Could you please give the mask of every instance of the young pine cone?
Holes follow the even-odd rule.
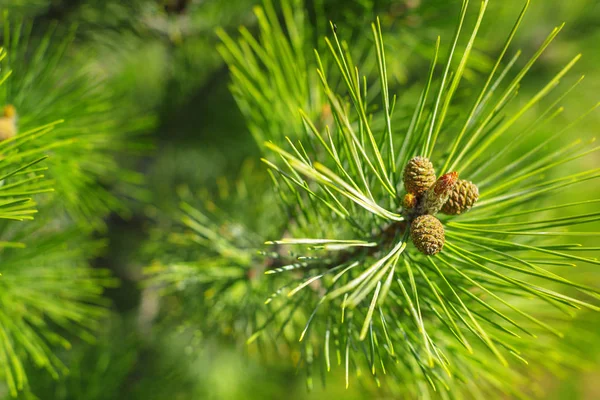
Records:
[[[445,237],[443,225],[437,218],[432,215],[421,215],[413,220],[410,227],[411,239],[416,248],[422,253],[429,256],[439,253],[443,248],[445,241]]]
[[[451,193],[447,201],[443,206],[441,210],[442,213],[450,215],[456,215],[464,213],[470,209],[478,199],[479,195],[478,187],[470,181],[462,180],[459,179]]]
[[[2,141],[14,137],[17,131],[16,122],[16,111],[14,106],[10,105],[6,105],[3,110],[3,116],[0,117],[0,141]]]
[[[405,166],[403,174],[403,180],[405,188],[407,192],[417,196],[427,191],[436,181],[436,175],[432,163],[426,158],[418,156],[411,159]]]
[[[442,207],[448,200],[458,180],[458,172],[451,172],[441,176],[429,190],[425,193],[425,197],[421,205],[421,214],[429,214],[433,215],[440,211]]]
[[[417,205],[417,198],[414,194],[410,193],[408,193],[404,196],[403,201],[403,207],[405,210],[409,210],[413,208]]]

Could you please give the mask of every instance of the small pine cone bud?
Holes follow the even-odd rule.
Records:
[[[445,241],[445,237],[443,225],[437,218],[432,215],[421,215],[413,220],[410,231],[412,241],[416,248],[422,253],[429,256],[439,253],[443,248]]]
[[[414,208],[417,204],[417,198],[414,194],[410,193],[409,193],[404,196],[403,201],[403,206],[406,210]]]
[[[9,118],[14,118],[16,115],[16,109],[13,105],[9,104],[3,108],[3,116]]]
[[[442,213],[450,215],[456,215],[461,214],[469,210],[477,200],[479,196],[478,186],[469,181],[459,179],[457,183],[452,191],[448,200],[443,206],[441,210]]]
[[[10,105],[6,105],[3,110],[2,116],[0,116],[0,141],[6,140],[15,136],[17,132],[16,119],[16,110],[14,106]]]
[[[436,175],[432,163],[426,158],[418,156],[411,159],[406,165],[404,169],[403,176],[404,185],[407,192],[417,196],[428,190],[436,181]]]
[[[447,201],[458,180],[458,172],[451,172],[441,176],[430,189],[426,192],[424,200],[421,207],[421,213],[433,215],[440,211],[442,207]]]

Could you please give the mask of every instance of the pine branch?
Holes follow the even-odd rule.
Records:
[[[98,229],[103,227],[103,218],[111,211],[128,212],[123,202],[107,189],[118,181],[132,197],[143,193],[140,187],[142,176],[132,171],[123,169],[113,157],[119,154],[138,155],[148,150],[148,142],[139,141],[141,132],[151,124],[151,118],[130,117],[129,110],[119,107],[119,95],[100,77],[91,70],[89,61],[72,57],[69,53],[73,48],[74,26],[65,31],[53,24],[39,41],[30,38],[32,21],[24,22],[22,18],[10,18],[5,11],[3,18],[3,39],[7,53],[3,60],[5,73],[0,94],[0,102],[13,105],[16,110],[16,129],[18,136],[41,125],[53,126],[52,135],[42,135],[37,141],[24,142],[23,147],[30,152],[36,152],[51,155],[48,161],[55,188],[62,195],[50,198],[82,227]]]
[[[192,231],[193,242],[211,256],[199,256],[196,261],[157,266],[150,282],[164,285],[168,294],[176,293],[178,285],[200,287],[206,328],[224,331],[228,321],[241,321],[237,332],[259,348],[283,344],[301,354],[296,367],[305,370],[309,388],[317,364],[328,371],[337,365],[345,372],[347,388],[353,374],[360,380],[387,386],[394,395],[421,397],[437,392],[445,396],[482,397],[489,393],[519,396],[519,385],[527,382],[524,368],[556,371],[564,365],[577,366],[580,356],[562,341],[569,320],[581,309],[599,311],[600,290],[584,283],[585,275],[560,274],[561,268],[573,265],[597,265],[597,248],[572,241],[575,237],[596,235],[597,213],[584,210],[598,199],[585,200],[582,184],[598,178],[598,170],[584,170],[572,163],[597,151],[584,140],[564,148],[559,140],[571,128],[527,123],[524,116],[540,103],[545,111],[535,121],[550,122],[562,109],[557,105],[579,82],[552,98],[580,56],[575,57],[532,96],[523,100],[517,89],[562,28],[557,26],[520,70],[515,71],[520,51],[508,59],[509,49],[527,9],[527,1],[484,82],[462,82],[478,42],[478,28],[485,23],[487,1],[481,2],[465,48],[458,48],[471,8],[466,0],[458,12],[457,28],[440,75],[437,67],[442,41],[438,38],[429,72],[411,113],[397,109],[390,88],[383,34],[379,21],[372,25],[377,85],[372,84],[371,74],[360,75],[350,45],[340,40],[334,24],[324,52],[316,51],[317,76],[313,79],[305,47],[296,43],[297,37],[284,35],[272,10],[258,11],[261,22],[261,41],[245,33],[238,44],[224,34],[224,56],[231,67],[234,94],[257,140],[264,141],[265,158],[276,196],[260,200],[261,207],[281,207],[279,219],[244,210],[248,232],[264,218],[271,223],[248,242],[226,233],[224,221],[240,219],[239,212],[213,219],[186,204],[184,222]],[[419,194],[411,193],[399,173],[415,155],[431,159],[434,184]],[[480,191],[460,213],[437,214],[452,194],[457,173]],[[413,225],[421,216],[437,221],[436,230],[424,234],[444,238],[435,253],[425,254]],[[519,158],[498,146],[515,139],[509,146],[525,155]],[[417,196],[414,206],[402,201],[405,194]],[[568,191],[569,202],[561,204],[558,191]],[[267,248],[262,250],[257,237],[268,237]],[[293,109],[305,107],[295,120]]]

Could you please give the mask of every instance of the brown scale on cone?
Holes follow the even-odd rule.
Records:
[[[410,231],[412,241],[416,248],[422,253],[429,256],[439,253],[443,248],[445,241],[445,237],[443,225],[437,218],[432,215],[421,215],[414,219],[411,224]]]
[[[478,187],[470,181],[462,180],[458,180],[457,184],[453,188],[448,199],[441,209],[442,213],[450,215],[459,215],[469,210],[477,200],[479,196]]]
[[[404,186],[407,192],[412,194],[417,197],[427,191],[436,181],[436,174],[432,164],[427,158],[418,156],[411,159],[406,165],[403,172],[403,178]]]
[[[420,207],[420,214],[428,214],[433,215],[440,211],[449,198],[458,180],[458,172],[451,172],[441,176],[429,189],[425,194]]]

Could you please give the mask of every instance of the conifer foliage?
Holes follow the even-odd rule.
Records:
[[[270,394],[276,376],[285,378],[284,393],[296,383],[293,370],[308,390],[365,392],[365,398],[520,398],[545,394],[539,378],[585,369],[600,343],[593,321],[600,309],[599,248],[594,241],[600,234],[598,145],[586,136],[600,103],[587,103],[577,53],[558,66],[567,51],[555,51],[563,24],[532,40],[530,0],[511,0],[502,12],[492,1],[264,0],[250,11],[253,0],[219,1],[8,1],[0,22],[0,397],[75,399],[231,397],[242,393],[217,364],[235,353],[245,358],[226,367],[241,376],[245,363],[253,368],[249,385],[263,398],[281,398],[282,389]],[[236,117],[246,126],[229,148],[209,157],[211,142],[227,143],[215,122],[236,127]],[[194,126],[197,101],[216,114],[198,113],[201,127]],[[177,146],[204,157],[173,157]],[[426,18],[442,14],[444,21],[430,26]],[[173,131],[193,126],[195,136]],[[238,166],[236,174],[214,175]],[[576,110],[564,107],[576,96]],[[201,380],[212,375],[221,386]],[[517,49],[522,41],[538,44]],[[497,24],[510,14],[511,24]],[[229,25],[244,22],[237,32]],[[243,161],[231,159],[245,151]]]
[[[242,27],[239,42],[223,34],[223,53],[232,73],[232,91],[262,151],[276,197],[262,198],[282,211],[259,236],[267,240],[264,248],[227,241],[221,224],[186,204],[184,221],[211,257],[194,260],[195,272],[175,279],[176,283],[199,282],[209,315],[216,310],[249,322],[242,327],[249,345],[281,353],[284,342],[311,388],[316,372],[342,368],[348,388],[354,378],[382,385],[396,395],[423,397],[441,392],[444,396],[480,398],[484,393],[502,392],[518,397],[532,370],[552,370],[577,363],[577,354],[566,349],[563,330],[578,309],[598,310],[599,290],[565,268],[598,265],[597,248],[585,245],[585,236],[596,236],[598,214],[584,211],[599,199],[585,197],[585,182],[599,178],[598,169],[578,169],[578,162],[599,149],[581,139],[566,147],[561,139],[576,132],[576,125],[596,108],[593,104],[571,123],[561,127],[550,122],[564,110],[559,104],[582,80],[569,74],[581,56],[576,55],[530,96],[520,95],[519,88],[562,29],[562,24],[549,32],[539,48],[528,54],[512,47],[530,4],[525,2],[511,29],[504,32],[504,43],[479,81],[464,80],[481,27],[487,21],[488,0],[474,6],[465,0],[457,10],[454,37],[437,39],[417,96],[395,97],[390,88],[385,33],[378,19],[371,25],[370,53],[356,54],[353,43],[342,40],[353,32],[331,23],[331,32],[313,55],[306,52],[302,4],[284,1],[282,7],[283,21],[281,26],[269,1],[255,11],[261,27],[258,40]],[[231,276],[224,267],[235,264],[247,272]],[[249,229],[265,216],[252,214]],[[180,269],[175,263],[166,277]],[[363,73],[359,60],[370,66]],[[235,212],[226,219],[236,221]]]
[[[117,178],[121,183],[139,187],[140,177],[119,167],[115,158],[118,152],[134,148],[127,137],[131,133],[138,133],[147,123],[144,118],[129,116],[130,124],[115,109],[119,97],[103,84],[101,77],[93,75],[84,59],[76,57],[73,43],[74,29],[65,30],[53,25],[40,37],[32,38],[33,22],[4,12],[2,21],[3,45],[1,56],[0,101],[5,107],[0,121],[1,138],[0,147],[0,180],[2,249],[0,253],[0,374],[11,396],[30,389],[28,374],[32,367],[44,370],[56,380],[68,374],[68,368],[57,354],[60,349],[70,349],[73,342],[95,342],[94,332],[108,312],[109,301],[103,295],[104,289],[118,284],[106,269],[91,269],[89,262],[99,255],[107,243],[95,234],[104,227],[104,218],[108,213],[126,210],[123,202],[108,190],[109,181]]]

